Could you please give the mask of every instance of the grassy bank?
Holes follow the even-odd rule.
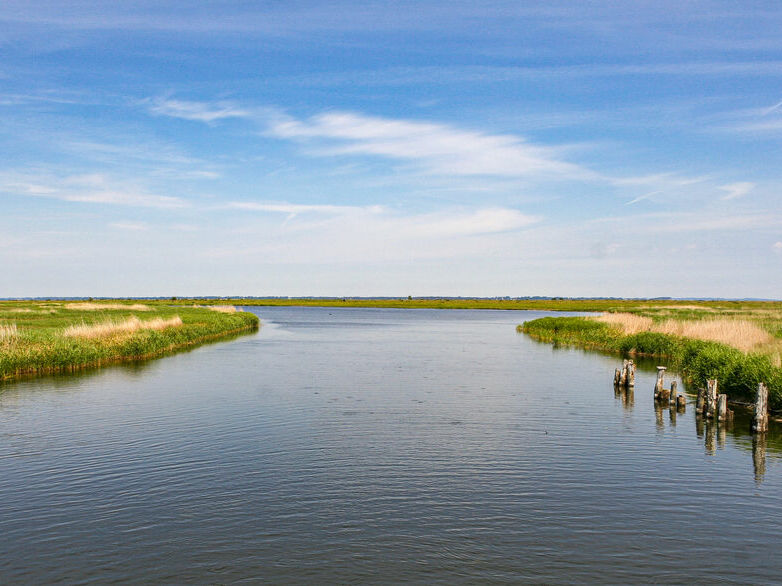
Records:
[[[222,307],[173,307],[168,304],[137,302],[80,302],[43,301],[39,302],[0,302],[0,380],[23,375],[70,371],[123,361],[151,358],[229,335],[257,329],[259,321],[255,315]]]
[[[642,355],[660,357],[679,370],[684,378],[695,385],[704,385],[708,378],[718,378],[721,391],[727,393],[731,400],[752,401],[759,382],[764,382],[769,386],[771,408],[782,409],[782,369],[776,363],[774,351],[780,340],[770,332],[765,344],[759,342],[754,351],[740,350],[737,346],[746,344],[740,333],[744,331],[740,326],[734,329],[735,340],[719,341],[684,336],[654,330],[656,325],[661,329],[672,327],[671,320],[680,322],[682,329],[692,328],[693,334],[698,332],[694,325],[699,321],[703,322],[702,337],[706,338],[709,332],[716,329],[714,324],[726,319],[721,317],[687,319],[687,314],[675,315],[668,314],[644,321],[645,329],[636,332],[617,318],[572,317],[546,318],[530,321],[518,327],[520,331],[542,341],[619,353],[625,355]],[[759,322],[768,322],[770,329],[776,328],[776,317],[766,315],[757,317]]]

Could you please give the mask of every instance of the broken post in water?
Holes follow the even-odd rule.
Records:
[[[768,387],[763,383],[759,383],[756,398],[754,409],[755,409],[752,425],[752,432],[766,432],[768,428]]]
[[[683,412],[685,411],[686,407],[686,396],[682,394],[683,395],[678,395],[677,399],[677,403],[676,406],[678,411]]]
[[[729,418],[732,413],[727,408],[727,394],[720,394],[718,397],[716,410],[717,416],[718,421],[722,422]]]
[[[661,366],[657,366],[657,379],[655,384],[654,395],[654,399],[662,399],[662,395],[664,388],[664,374],[667,367]]]
[[[714,419],[716,411],[718,394],[717,391],[718,383],[716,379],[708,379],[707,384],[705,404],[704,408],[706,417],[710,419]]]
[[[629,360],[625,359],[621,369],[616,369],[614,377],[614,385],[616,389],[628,390],[634,388],[635,372],[635,366],[633,360]]]
[[[677,404],[678,392],[677,387],[677,383],[675,380],[671,382],[670,395],[670,403],[675,406]]]
[[[704,412],[705,401],[706,395],[706,389],[700,386],[697,391],[696,408],[696,417],[702,416]]]

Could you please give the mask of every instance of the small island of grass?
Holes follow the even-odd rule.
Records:
[[[0,380],[26,375],[71,371],[119,362],[152,358],[221,338],[257,329],[260,321],[254,314],[238,311],[232,306],[189,307],[175,306],[159,302],[115,301],[88,302],[54,301],[0,301]]]
[[[679,370],[687,382],[704,387],[706,379],[718,379],[720,392],[725,392],[732,401],[752,401],[760,381],[769,388],[769,404],[772,409],[782,409],[782,312],[777,304],[759,305],[737,305],[731,308],[702,304],[687,306],[683,304],[666,306],[637,304],[633,306],[624,306],[621,312],[606,313],[596,317],[548,317],[530,321],[518,326],[518,330],[540,341],[618,353],[629,356],[637,355],[658,357]]]

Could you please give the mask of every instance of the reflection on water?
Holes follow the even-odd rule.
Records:
[[[754,480],[758,484],[762,483],[766,470],[766,457],[769,450],[777,457],[782,457],[782,431],[777,423],[770,421],[768,432],[756,433],[751,432],[752,413],[744,406],[735,406],[725,421],[717,421],[704,417],[694,409],[694,397],[690,396],[690,403],[694,412],[692,417],[686,421],[694,421],[694,433],[703,443],[706,455],[713,456],[720,450],[725,450],[729,436],[734,445],[744,450],[750,448],[753,465]],[[685,408],[676,406],[665,401],[653,401],[656,429],[660,435],[668,428],[676,428],[677,419],[687,413]],[[633,409],[635,402],[635,389],[626,390],[614,386],[615,398],[619,400],[625,409]],[[641,369],[651,373],[656,369],[654,361],[647,360],[641,362]]]
[[[304,583],[423,582],[437,584],[496,583],[631,583],[668,582],[773,583],[782,573],[782,564],[772,554],[782,546],[782,484],[779,431],[775,426],[763,437],[749,435],[741,412],[729,427],[699,422],[690,403],[684,412],[654,407],[655,364],[638,363],[634,393],[606,393],[618,358],[536,343],[515,331],[516,323],[545,315],[540,312],[285,308],[256,308],[265,326],[256,334],[133,367],[114,367],[75,376],[40,378],[2,386],[0,401],[0,583],[105,582],[178,583]]]

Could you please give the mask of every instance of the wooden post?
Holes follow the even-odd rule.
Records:
[[[677,390],[677,383],[675,380],[671,382],[670,397],[670,402],[675,405],[677,404],[678,391]]]
[[[705,416],[710,419],[714,419],[716,411],[718,394],[717,391],[718,384],[716,379],[707,379],[707,386],[705,404]]]
[[[752,423],[752,432],[766,432],[768,428],[768,387],[763,383],[759,383],[756,396],[754,417]]]
[[[625,359],[622,366],[621,370],[619,383],[620,387],[625,388],[626,386],[627,369],[627,365],[628,361]]]
[[[628,360],[626,367],[626,373],[625,388],[629,389],[634,388],[635,374],[635,366],[633,360]]]
[[[667,367],[661,366],[657,366],[657,378],[655,386],[655,398],[661,398],[661,395],[664,388],[664,374]]]
[[[704,412],[705,403],[706,389],[702,387],[699,387],[697,392],[696,407],[696,417],[702,416]]]
[[[686,408],[686,399],[685,395],[682,394],[677,396],[677,409],[682,412],[684,412]]]
[[[621,371],[618,367],[616,370],[615,368],[614,381],[614,386],[615,388],[620,387],[620,383]]]
[[[727,417],[727,394],[720,394],[718,397],[716,413],[717,413],[717,421],[725,421]]]

